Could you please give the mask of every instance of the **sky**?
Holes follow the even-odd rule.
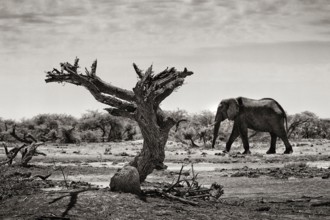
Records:
[[[86,89],[69,84],[45,83],[45,72],[59,67],[60,62],[73,62],[76,56],[80,58],[80,66],[89,68],[94,60],[98,60],[97,75],[114,85],[129,89],[135,86],[137,78],[132,65],[133,61],[143,70],[153,65],[155,73],[173,66],[180,70],[186,67],[195,73],[191,76],[187,77],[183,86],[165,100],[160,107],[167,110],[184,109],[192,113],[208,110],[214,111],[221,99],[241,96],[257,99],[267,97],[275,98],[290,115],[308,110],[323,118],[330,118],[330,1],[326,0],[201,0],[165,0],[161,1],[131,0],[0,0],[0,117],[15,119],[27,118],[43,113],[54,113],[69,114],[79,117],[88,110],[101,110],[107,106],[97,102]]]

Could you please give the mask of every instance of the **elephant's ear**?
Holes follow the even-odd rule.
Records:
[[[239,111],[239,105],[237,100],[235,99],[228,99],[228,104],[227,115],[229,120],[234,120],[237,115],[238,115]]]

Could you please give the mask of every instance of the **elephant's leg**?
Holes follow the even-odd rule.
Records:
[[[270,133],[271,137],[271,144],[269,150],[265,153],[268,154],[275,154],[276,152],[276,147],[277,135],[273,133]]]
[[[234,123],[233,127],[232,132],[226,144],[226,150],[223,152],[225,153],[229,152],[231,148],[232,143],[234,142],[239,135],[239,130],[237,124],[238,123]]]
[[[281,136],[280,137],[284,143],[286,148],[284,152],[284,154],[289,154],[293,153],[293,150],[291,145],[288,140],[286,133],[285,133]]]
[[[244,150],[243,154],[251,154],[250,150],[248,149],[250,148],[248,138],[248,129],[246,125],[247,124],[241,123],[239,127],[239,133],[243,143]]]

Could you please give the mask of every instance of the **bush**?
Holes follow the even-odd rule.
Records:
[[[99,142],[98,135],[94,132],[90,130],[88,130],[80,133],[80,137],[81,141],[89,143],[98,142]]]
[[[75,143],[79,143],[81,142],[80,137],[76,134],[75,129],[74,127],[70,127],[66,126],[64,127],[60,127],[60,143],[68,143],[66,144]]]
[[[127,124],[125,127],[124,135],[125,133],[126,135],[126,140],[133,140],[135,135],[137,134],[136,128],[135,126],[131,124]]]
[[[182,134],[183,134],[184,139],[188,140],[192,139],[196,136],[197,132],[196,131],[193,127],[189,127],[188,129],[184,130]]]

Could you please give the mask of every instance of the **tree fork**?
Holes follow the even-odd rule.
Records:
[[[170,129],[177,123],[173,118],[167,116],[159,107],[160,103],[167,97],[177,88],[183,85],[185,77],[192,75],[194,73],[184,68],[184,71],[178,71],[174,68],[167,68],[158,74],[154,74],[153,70],[151,65],[146,71],[139,69],[137,65],[133,63],[133,67],[138,77],[138,81],[132,91],[117,87],[105,82],[96,75],[97,61],[93,63],[90,71],[85,68],[85,74],[78,73],[78,65],[79,59],[76,58],[73,65],[69,63],[61,63],[61,71],[54,69],[46,73],[46,83],[53,82],[65,82],[76,85],[85,87],[94,97],[98,101],[104,103],[110,107],[105,109],[112,115],[126,117],[135,120],[139,125],[144,140],[142,150],[129,165],[136,167],[139,173],[140,179],[142,183],[154,169],[160,169],[164,168],[165,151],[165,147]]]

